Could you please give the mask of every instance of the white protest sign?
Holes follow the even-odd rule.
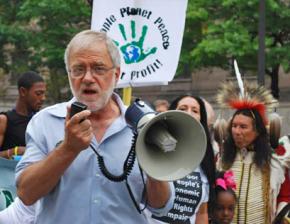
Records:
[[[8,160],[0,157],[0,206],[0,211],[5,209],[6,208],[13,202],[15,197],[16,197],[16,192],[15,173],[15,168],[17,164],[17,161],[12,160]]]
[[[140,86],[166,84],[173,79],[178,65],[185,23],[187,0],[116,0],[112,1],[102,0],[94,0],[93,8],[91,29],[107,32],[117,45],[121,54],[121,76],[117,87]]]

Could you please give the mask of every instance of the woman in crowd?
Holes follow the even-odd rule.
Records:
[[[215,168],[214,155],[207,123],[207,114],[204,102],[201,98],[188,95],[183,95],[174,100],[170,106],[169,110],[180,110],[189,114],[199,121],[205,130],[207,141],[207,147],[205,155],[199,167],[193,172],[180,180],[174,181],[175,191],[175,195],[176,195],[173,207],[167,215],[163,217],[149,217],[149,223],[168,223],[172,224],[176,223],[180,224],[184,223],[191,224],[197,223],[198,224],[204,224],[208,223],[208,203],[213,193],[212,185],[214,185],[215,177]]]

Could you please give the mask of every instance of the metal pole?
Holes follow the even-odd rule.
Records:
[[[259,16],[258,35],[259,44],[258,57],[258,84],[260,85],[264,85],[265,83],[265,41],[265,0],[260,0],[259,5]]]

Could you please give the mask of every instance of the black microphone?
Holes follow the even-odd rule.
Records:
[[[80,102],[74,102],[73,104],[72,102],[70,114],[70,118],[76,114],[82,111],[87,109],[87,105],[84,104]],[[83,121],[82,119],[81,123]]]

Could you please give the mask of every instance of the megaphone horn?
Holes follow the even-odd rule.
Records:
[[[138,161],[141,167],[147,174],[155,179],[163,181],[173,181],[184,177],[194,171],[202,161],[206,150],[206,136],[203,128],[200,123],[187,113],[180,111],[169,111],[158,114],[143,101],[137,99],[127,110],[125,116],[127,123],[138,135],[136,143],[136,153]]]

